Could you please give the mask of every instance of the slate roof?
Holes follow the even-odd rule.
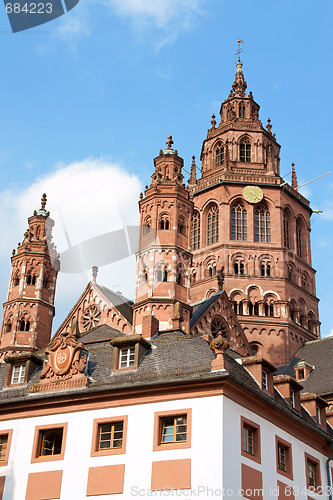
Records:
[[[126,335],[107,325],[101,325],[82,335],[81,340],[84,344],[84,348],[88,354],[86,374],[89,380],[87,387],[66,389],[33,393],[29,393],[29,386],[36,383],[40,380],[40,367],[34,372],[27,385],[14,388],[3,388],[6,369],[6,364],[0,364],[0,412],[5,411],[7,403],[24,403],[28,396],[29,401],[35,401],[56,398],[61,401],[61,398],[80,394],[89,396],[93,392],[121,390],[126,390],[138,387],[165,385],[171,384],[172,388],[180,383],[203,382],[220,379],[222,381],[227,377],[243,387],[245,391],[250,391],[253,395],[265,400],[268,404],[283,412],[329,439],[329,435],[333,438],[333,433],[330,428],[326,432],[318,426],[315,420],[303,408],[301,415],[291,408],[276,389],[272,397],[263,392],[254,378],[239,362],[239,355],[231,349],[227,349],[226,358],[229,364],[229,372],[211,372],[211,363],[215,356],[208,343],[201,336],[186,335],[179,331],[172,331],[161,333],[150,341],[151,348],[147,350],[140,363],[138,369],[127,371],[112,371],[113,349],[109,339]],[[44,357],[43,350],[39,354]]]
[[[200,318],[214,302],[218,299],[221,294],[222,296],[223,290],[222,292],[218,292],[216,293],[211,297],[193,305],[192,313],[192,317],[190,321],[190,327],[191,329]]]
[[[333,394],[333,336],[331,336],[318,340],[307,342],[302,346],[289,363],[284,366],[278,368],[276,374],[286,374],[295,378],[295,373],[294,368],[303,358],[306,363],[315,367],[310,373],[305,381],[299,381],[303,387],[303,392],[313,392],[320,395]]]
[[[133,301],[127,298],[119,292],[116,293],[105,287],[96,283],[93,283],[96,287],[118,310],[125,318],[130,324],[133,324],[133,314],[132,309]]]

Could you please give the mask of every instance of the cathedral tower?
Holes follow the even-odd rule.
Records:
[[[311,264],[310,233],[310,217],[312,212],[309,202],[298,191],[296,173],[293,164],[291,186],[280,177],[279,145],[273,132],[270,118],[265,129],[259,118],[259,106],[255,101],[251,92],[246,94],[247,87],[242,68],[242,63],[238,59],[235,79],[228,97],[221,105],[219,125],[213,116],[201,153],[201,178],[196,180],[192,174],[188,187],[194,206],[190,249],[193,253],[193,267],[191,271],[191,300],[194,304],[216,293],[216,270],[223,265],[225,277],[224,287],[231,301],[254,352],[262,354],[273,363],[281,364],[287,362],[304,341],[312,340],[319,337],[318,301],[315,289],[315,272]]]
[[[143,328],[144,318],[154,316],[159,322],[159,330],[171,329],[180,326],[185,332],[189,333],[190,312],[189,299],[190,286],[189,271],[192,261],[192,255],[189,251],[190,226],[193,209],[193,204],[189,197],[189,192],[184,186],[182,173],[183,159],[178,156],[178,152],[172,148],[173,141],[170,135],[167,141],[167,148],[154,159],[155,170],[150,187],[146,186],[145,196],[141,195],[139,204],[140,212],[140,232],[139,249],[137,253],[137,272],[135,298],[135,303],[133,307],[134,319],[134,333],[146,335]]]
[[[32,351],[46,346],[50,340],[54,310],[54,299],[57,275],[59,270],[59,256],[53,243],[51,233],[54,223],[46,209],[46,195],[44,194],[41,201],[41,209],[37,211],[28,219],[28,228],[24,236],[22,244],[18,244],[17,251],[13,250],[13,255],[11,259],[12,267],[7,299],[4,305],[4,309],[1,333],[0,347],[1,357],[8,353],[16,351]]]

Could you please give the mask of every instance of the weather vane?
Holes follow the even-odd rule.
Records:
[[[237,39],[238,47],[237,51],[235,55],[238,55],[238,62],[240,62],[240,55],[243,51],[242,47],[241,49],[241,44],[244,44],[244,41],[239,39]]]

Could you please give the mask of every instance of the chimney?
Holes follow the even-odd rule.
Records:
[[[144,316],[142,319],[142,337],[145,338],[151,338],[155,336],[158,333],[159,329],[159,322],[155,316],[154,315],[150,315],[148,316]]]

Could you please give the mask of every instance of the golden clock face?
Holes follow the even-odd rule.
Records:
[[[253,186],[249,185],[244,187],[243,192],[243,196],[246,201],[250,203],[256,203],[260,202],[263,198],[263,193],[262,189],[258,186]]]

